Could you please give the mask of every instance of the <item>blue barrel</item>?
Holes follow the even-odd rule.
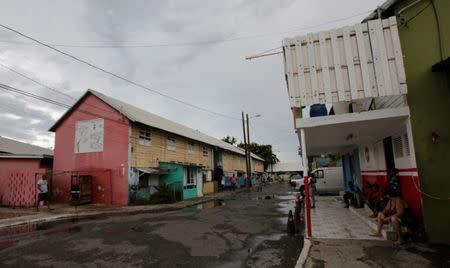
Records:
[[[325,104],[312,104],[314,105],[310,106],[310,117],[312,117],[327,116],[328,114],[327,109]]]

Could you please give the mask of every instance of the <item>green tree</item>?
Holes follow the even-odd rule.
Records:
[[[226,142],[232,145],[235,145],[237,143],[237,139],[234,137],[227,135],[226,137],[222,138],[222,141]]]
[[[264,159],[264,169],[266,170],[269,165],[275,164],[279,162],[279,160],[272,150],[272,145],[259,144],[251,142],[248,146],[248,150],[254,154]],[[245,149],[245,145],[242,143],[238,143],[238,147]]]

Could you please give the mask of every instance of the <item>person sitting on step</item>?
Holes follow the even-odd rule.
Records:
[[[399,191],[393,190],[395,189],[389,188],[386,193],[389,198],[389,200],[386,206],[382,211],[378,213],[377,222],[377,229],[376,233],[371,236],[382,237],[381,233],[383,225],[387,223],[391,222],[395,231],[397,234],[397,240],[393,242],[396,245],[400,245],[402,242],[401,231],[401,227],[402,221],[405,211],[406,205],[405,201],[401,199]]]

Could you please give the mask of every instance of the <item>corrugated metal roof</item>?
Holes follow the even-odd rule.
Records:
[[[19,156],[23,158],[29,157],[34,158],[38,157],[41,158],[45,156],[53,156],[53,150],[44,148],[37,146],[25,143],[10,139],[0,136],[0,154],[4,157],[17,157]]]
[[[129,104],[91,89],[89,89],[72,108],[69,109],[55,124],[50,130],[54,131],[56,127],[65,116],[89,93],[90,93],[97,97],[127,117],[130,121],[139,123],[163,130],[172,133],[197,141],[240,154],[245,156],[245,151],[242,149],[227,143],[223,141],[212,137],[201,132],[182,125],[169,120]],[[263,159],[253,154],[252,157],[259,160],[264,161]]]

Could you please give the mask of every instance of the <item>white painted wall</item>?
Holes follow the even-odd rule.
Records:
[[[407,130],[409,121],[405,121],[404,126],[400,127],[398,131],[391,134],[393,141],[393,146],[395,166],[399,169],[403,169],[416,168],[414,157],[414,151],[412,139],[412,134]],[[370,144],[366,144],[359,146],[360,160],[361,171],[380,170],[385,170],[386,166],[385,162],[383,141],[381,140],[377,142]],[[399,155],[395,154],[397,147],[395,140],[399,138],[401,145],[401,154]],[[366,148],[368,149],[369,161],[367,161],[366,152]],[[407,149],[409,146],[409,150]]]
[[[362,171],[379,170],[386,170],[386,165],[384,155],[384,149],[382,140],[372,144],[364,144],[359,147],[359,156],[361,169]],[[367,156],[368,153],[368,158]]]

